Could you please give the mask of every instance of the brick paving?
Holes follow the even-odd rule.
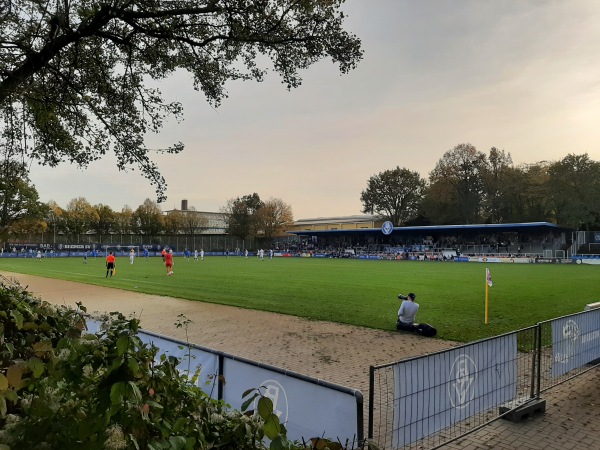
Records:
[[[189,329],[189,341],[195,344],[273,365],[344,386],[361,390],[367,400],[369,366],[387,363],[405,358],[452,347],[454,343],[403,334],[307,320],[283,315],[117,290],[19,274],[4,274],[15,278],[32,292],[52,303],[74,305],[75,301],[82,301],[89,311],[107,312],[119,311],[128,316],[134,315],[140,319],[143,328],[163,335],[185,340],[185,331],[174,326],[180,313],[194,322]],[[444,447],[448,449],[485,450],[495,449],[550,450],[600,449],[600,369],[594,368],[588,372],[546,392],[541,397],[546,400],[546,413],[529,418],[517,423],[501,420]]]

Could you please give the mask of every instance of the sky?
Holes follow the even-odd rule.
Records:
[[[152,155],[167,183],[167,200],[159,205],[163,210],[180,209],[182,199],[199,211],[218,211],[231,199],[256,192],[264,200],[279,198],[291,206],[295,219],[356,215],[362,213],[361,194],[371,176],[398,166],[419,172],[425,180],[445,152],[464,142],[487,154],[493,146],[511,154],[514,164],[556,161],[570,154],[588,154],[591,159],[600,161],[600,3],[596,0],[491,0],[347,0],[343,9],[348,16],[345,29],[360,37],[365,56],[356,69],[344,75],[327,59],[303,72],[303,85],[289,92],[275,73],[269,73],[265,82],[231,82],[226,85],[229,96],[217,110],[209,106],[202,93],[193,90],[190,75],[180,72],[159,85],[166,100],[183,103],[184,121],[167,123],[160,134],[147,137],[148,148],[161,148],[182,140],[186,149],[179,155]],[[139,171],[118,172],[114,158],[108,157],[83,169],[67,164],[54,168],[32,166],[31,179],[44,202],[53,200],[63,207],[73,198],[84,197],[92,204],[105,203],[118,212],[127,204],[134,210],[148,198],[156,200],[155,190]]]

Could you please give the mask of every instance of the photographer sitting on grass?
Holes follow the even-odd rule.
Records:
[[[419,309],[419,304],[414,301],[417,296],[413,293],[409,293],[407,297],[399,293],[398,298],[403,301],[398,312],[397,330],[414,332],[430,337],[435,336],[438,331],[430,325],[423,323],[421,324],[415,323],[415,317]]]

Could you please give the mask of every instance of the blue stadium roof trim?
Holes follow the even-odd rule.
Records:
[[[430,234],[444,234],[442,233],[456,234],[461,232],[468,233],[513,232],[539,232],[562,231],[569,231],[569,229],[549,222],[531,222],[529,223],[488,224],[449,225],[427,226],[394,227],[391,235],[396,234],[407,234],[411,233]],[[365,234],[382,233],[381,228],[359,228],[361,229],[311,230],[286,231],[286,233],[297,235],[349,234]]]

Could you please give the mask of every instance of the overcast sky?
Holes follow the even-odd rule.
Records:
[[[168,183],[168,200],[160,205],[164,210],[180,208],[182,198],[199,211],[218,211],[228,199],[257,192],[264,201],[274,196],[291,205],[295,219],[361,214],[360,194],[371,175],[399,166],[418,171],[425,179],[445,152],[462,143],[470,143],[487,154],[492,146],[510,153],[515,164],[558,160],[570,153],[585,154],[600,161],[600,1],[586,0],[347,0],[344,10],[349,14],[346,28],[361,38],[365,56],[357,69],[343,76],[330,61],[323,61],[304,72],[302,86],[289,93],[276,74],[270,74],[264,83],[228,83],[229,96],[217,111],[208,106],[202,94],[192,90],[189,76],[180,73],[160,86],[166,99],[183,103],[185,122],[168,124],[159,136],[150,136],[147,147],[158,148],[181,140],[187,147],[181,155],[157,155],[155,159]],[[92,204],[103,203],[118,211],[126,204],[135,209],[147,198],[156,199],[154,190],[138,171],[118,172],[111,157],[82,170],[66,164],[58,168],[33,167],[31,177],[43,201],[55,200],[63,208],[72,198],[83,196]]]

